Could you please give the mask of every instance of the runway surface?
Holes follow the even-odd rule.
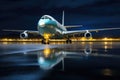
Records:
[[[111,79],[116,80],[120,80],[119,75],[120,77],[120,42],[73,42],[72,44],[58,43],[53,43],[45,45],[40,43],[13,43],[1,42],[0,45],[0,80],[51,80],[99,80],[107,80]]]

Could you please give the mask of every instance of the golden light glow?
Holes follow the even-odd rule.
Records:
[[[22,44],[28,44],[26,42],[22,42]]]
[[[109,42],[104,42],[105,45],[109,44],[107,43]]]
[[[2,42],[2,44],[6,44],[7,46],[8,42]]]
[[[103,40],[107,40],[109,38],[106,37],[104,38],[103,39]]]
[[[115,39],[104,37],[106,38],[101,39],[105,41],[111,41]]]
[[[81,40],[84,41],[87,39],[84,37],[82,37]]]
[[[84,45],[85,43],[86,42],[82,42],[80,43]]]
[[[49,39],[51,36],[51,34],[45,34],[43,35],[45,39]]]
[[[50,48],[46,48],[46,50],[45,48],[43,52],[44,54],[44,55],[46,58],[49,57],[50,53],[51,55],[51,51]]]
[[[120,41],[120,38],[107,38],[107,37],[99,39],[92,39],[94,38],[87,39],[84,37],[80,38],[82,37],[75,39],[76,38],[71,38],[72,41],[102,41],[106,43],[104,44],[108,44],[105,42],[109,41],[112,42],[113,41]],[[19,39],[5,38],[1,38],[3,39],[0,39],[1,42],[30,42],[34,41],[35,42],[39,42],[43,40],[41,39],[21,39],[17,38]],[[65,39],[50,39],[51,35],[49,34],[44,34],[44,38],[47,40],[50,40],[52,42],[64,42],[67,40]],[[112,44],[113,43],[111,43],[111,44]]]
[[[93,42],[89,42],[89,44],[93,44]]]
[[[105,50],[109,47],[105,45],[105,47],[104,45]]]
[[[93,40],[92,36],[91,38],[90,36],[89,40]]]
[[[113,72],[109,69],[104,69],[102,72],[103,75],[108,76],[112,76]]]

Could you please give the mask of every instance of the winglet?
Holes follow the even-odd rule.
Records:
[[[64,11],[63,9],[62,21],[62,25],[64,26]]]

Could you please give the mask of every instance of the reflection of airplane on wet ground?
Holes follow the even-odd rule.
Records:
[[[20,35],[21,38],[26,38],[30,37],[27,35],[31,33],[31,34],[40,35],[43,37],[42,43],[49,43],[49,39],[52,38],[64,38],[64,36],[67,40],[66,39],[67,44],[69,41],[71,44],[70,35],[78,34],[83,33],[85,34],[83,35],[87,38],[93,37],[92,36],[91,32],[98,31],[109,30],[120,29],[120,28],[110,28],[96,29],[91,29],[87,30],[89,29],[83,30],[68,31],[67,30],[66,28],[69,27],[77,27],[75,26],[64,26],[64,11],[63,13],[62,20],[62,24],[61,24],[56,20],[52,17],[48,15],[46,15],[42,16],[40,20],[38,22],[38,31],[26,30],[3,30],[6,31],[21,32],[22,32]],[[79,28],[81,25],[78,25]]]
[[[85,45],[85,49],[80,49],[80,51],[76,51],[74,50],[76,49],[70,50],[66,48],[67,49],[57,48],[45,48],[44,50],[40,50],[27,52],[23,53],[26,55],[37,55],[38,57],[38,62],[40,66],[41,69],[47,70],[51,69],[56,65],[61,62],[62,62],[62,65],[64,65],[64,58],[78,58],[86,56],[86,57],[92,53],[92,48],[91,47],[87,45],[86,47]]]
[[[64,60],[66,63],[66,60],[74,60],[78,59],[81,60],[85,61],[83,60],[88,60],[88,61],[95,58],[99,59],[100,56],[102,59],[102,61],[104,57],[106,59],[110,58],[109,59],[113,58],[117,59],[120,58],[120,56],[118,55],[113,54],[109,53],[111,54],[106,54],[106,48],[104,48],[104,46],[106,46],[106,44],[97,43],[89,44],[91,43],[86,43],[83,45],[84,44],[79,45],[81,44],[71,44],[55,46],[53,45],[27,45],[26,43],[26,48],[24,44],[23,46],[19,44],[15,45],[3,45],[3,48],[1,49],[0,50],[3,52],[0,54],[0,58],[1,56],[5,56],[8,58],[6,58],[9,62],[9,58],[12,61],[18,61],[22,62],[17,64],[22,65],[20,64],[28,65],[34,65],[42,67],[40,68],[46,70],[47,70],[51,69],[56,66],[60,64],[58,63],[62,63],[64,67]],[[113,48],[114,47],[119,49],[119,43],[114,42],[116,43],[113,44],[109,43],[107,45],[110,47],[107,47],[109,49]],[[0,49],[2,47],[2,45],[0,45]],[[25,55],[26,56],[21,55],[21,53]],[[15,58],[11,58],[11,56],[13,57]],[[99,62],[101,59],[99,60],[97,61]],[[110,45],[112,46],[111,48]],[[30,61],[35,61],[33,62]],[[37,62],[38,60],[38,63],[35,62]],[[27,60],[27,64],[26,62]],[[30,64],[28,63],[30,62]],[[6,63],[5,65],[7,65]],[[101,53],[98,53],[99,52]],[[2,58],[1,59],[2,61]]]

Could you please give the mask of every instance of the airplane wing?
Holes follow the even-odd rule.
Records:
[[[95,32],[107,30],[115,30],[120,29],[120,28],[104,28],[100,29],[94,29],[82,30],[69,31],[64,31],[63,34],[71,34],[80,33],[84,33],[88,31],[91,32]]]
[[[3,31],[16,32],[22,32],[26,31],[27,33],[34,34],[39,34],[39,32],[38,31],[28,30],[14,30],[4,29]]]
[[[79,27],[83,27],[83,25],[71,25],[69,26],[63,26],[66,28],[70,28]]]

